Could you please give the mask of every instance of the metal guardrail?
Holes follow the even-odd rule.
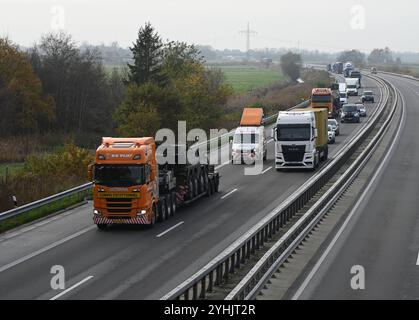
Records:
[[[292,227],[272,246],[234,289],[229,294],[225,300],[244,299],[254,299],[258,293],[275,272],[297,248],[324,216],[327,212],[352,182],[362,169],[388,128],[392,120],[395,113],[397,102],[397,94],[394,87],[390,85],[395,93],[395,98],[392,102],[392,108],[389,115],[377,133],[362,152],[339,179],[335,182],[333,186],[325,192],[315,204]]]
[[[379,119],[378,113],[374,120],[370,121],[369,125],[360,130],[356,138],[351,140],[322,171],[317,173],[298,189],[274,210],[226,249],[209,263],[188,279],[160,299],[162,300],[183,299],[187,300],[192,299],[205,299],[207,294],[213,290],[214,286],[218,286],[229,279],[230,276],[256,252],[271,236],[282,228],[338,171],[347,160],[360,145],[364,139],[372,130]],[[285,250],[295,239],[298,234],[292,234],[282,244],[281,250]],[[383,106],[387,104],[388,100],[388,95],[383,104]],[[382,80],[381,84],[385,84]]]
[[[67,197],[73,196],[88,191],[91,187],[93,183],[87,183],[82,185],[62,192],[42,199],[36,201],[4,212],[0,213],[0,221],[2,221],[19,215],[24,214],[34,209],[37,209],[41,207],[46,206],[55,202],[63,199]]]

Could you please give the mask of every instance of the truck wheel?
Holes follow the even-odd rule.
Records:
[[[152,209],[151,216],[151,220],[149,225],[148,226],[149,228],[153,228],[155,224],[156,220],[157,208],[155,204],[153,204]]]
[[[159,209],[158,221],[161,222],[167,219],[166,203],[166,199],[165,198],[161,198],[159,201],[158,209]]]
[[[194,186],[193,191],[194,191],[193,193],[194,197],[198,196],[199,192],[199,185],[198,178],[196,177],[194,177],[193,184]]]
[[[176,213],[177,207],[177,199],[176,194],[174,191],[171,195],[172,201],[171,200],[172,208],[172,216]]]
[[[217,178],[215,178],[214,185],[214,193],[218,193],[219,189],[219,179]]]
[[[206,190],[206,185],[205,180],[204,171],[201,171],[200,177],[199,180],[199,193],[201,194],[205,192]]]
[[[191,180],[188,183],[188,192],[187,197],[189,200],[193,199],[193,184]]]
[[[97,228],[102,231],[106,231],[108,229],[108,225],[106,224],[97,224]]]
[[[170,194],[167,196],[166,209],[167,215],[166,213],[167,219],[173,216],[172,209],[172,198]]]

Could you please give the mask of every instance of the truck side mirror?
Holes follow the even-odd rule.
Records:
[[[93,181],[93,176],[94,164],[89,164],[88,167],[87,173],[87,177],[88,181]]]
[[[232,144],[233,140],[233,136],[229,136],[229,143]]]
[[[318,137],[318,129],[314,129],[314,138],[313,136],[314,139]]]
[[[277,127],[273,127],[275,128],[272,128],[271,135],[275,142],[276,140],[277,142]]]

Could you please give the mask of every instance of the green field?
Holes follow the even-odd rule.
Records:
[[[224,72],[227,82],[233,87],[234,91],[239,92],[246,92],[258,88],[263,87],[276,82],[284,80],[284,77],[280,70],[261,68],[254,66],[239,65],[237,66],[220,66],[219,68]]]
[[[24,164],[23,162],[18,162],[16,163],[0,163],[0,177],[5,177],[6,173],[6,169],[8,172],[8,176],[12,175],[16,173],[22,169]]]

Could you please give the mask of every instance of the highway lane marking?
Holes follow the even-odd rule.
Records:
[[[419,254],[418,252],[417,262],[416,260],[416,265],[419,266]]]
[[[45,247],[25,256],[14,261],[10,263],[0,267],[0,273],[7,270],[11,268],[43,253],[64,243],[75,238],[92,230],[96,228],[96,226],[92,225],[73,234],[53,243]]]
[[[234,189],[229,192],[221,197],[220,199],[224,199],[229,196],[236,192],[238,189],[236,189],[238,188]]]
[[[177,224],[171,227],[165,231],[161,233],[156,236],[157,238],[161,237],[174,229],[183,224],[184,224],[184,221],[182,221]]]
[[[262,170],[262,175],[271,170],[272,168],[272,166],[269,167],[263,171]]]
[[[89,276],[84,279],[80,281],[72,286],[70,288],[66,289],[60,293],[48,300],[55,300],[59,298],[67,293],[72,290],[81,285],[89,280],[93,278],[93,276]]]
[[[221,168],[230,163],[230,161],[226,161],[226,162],[214,168],[217,170]]]
[[[395,137],[392,141],[392,143],[386,154],[386,155],[367,186],[364,190],[362,194],[346,219],[330,243],[327,248],[308,275],[296,292],[293,296],[291,300],[298,300],[306,289],[309,283],[310,283],[324,261],[331,251],[346,228],[355,213],[358,209],[365,198],[367,194],[383,169],[385,164],[387,163],[396,145],[400,138],[402,128],[404,128],[405,110],[405,103],[403,95],[400,95],[402,99],[402,109],[403,111],[401,120]]]

